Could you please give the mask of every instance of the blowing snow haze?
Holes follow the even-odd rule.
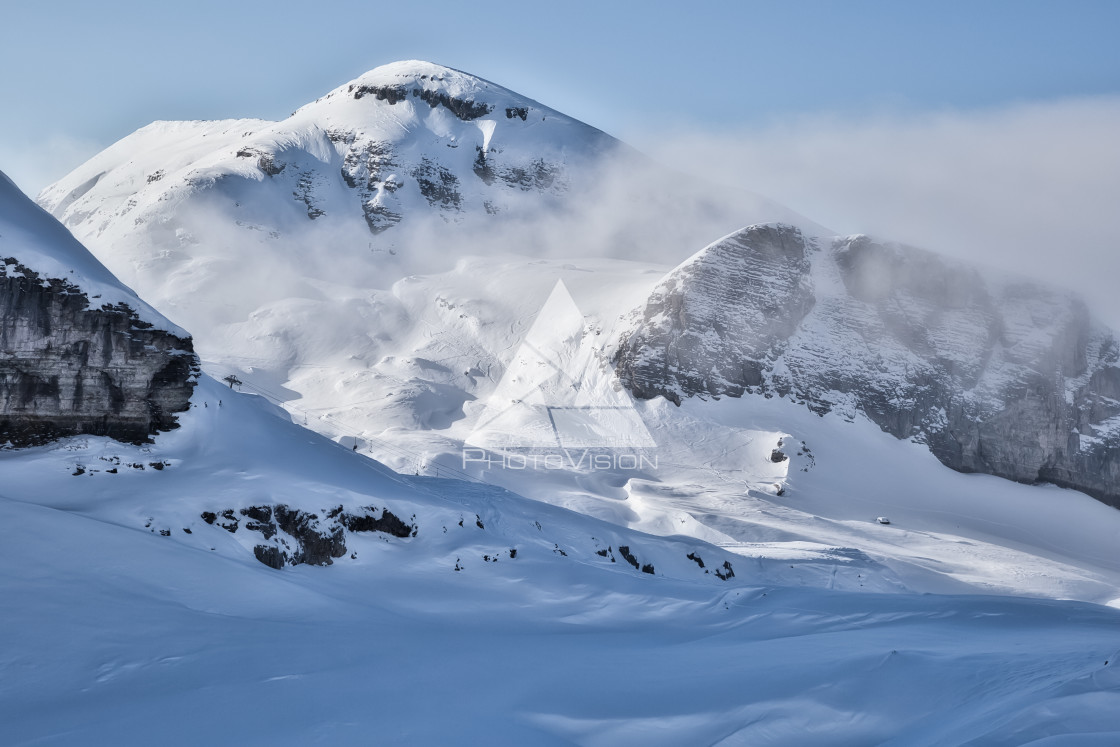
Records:
[[[118,141],[42,191],[36,207],[8,182],[0,209],[0,425],[33,435],[0,448],[0,508],[4,526],[0,671],[0,741],[13,744],[200,742],[494,744],[1007,744],[1120,739],[1120,555],[1120,341],[1077,293],[912,246],[913,238],[846,233],[863,198],[838,199],[827,217],[807,216],[736,185],[797,191],[798,170],[837,144],[811,138],[793,176],[749,144],[666,137],[649,157],[599,130],[501,85],[430,62],[388,63],[337,87],[280,120],[155,121]],[[871,176],[835,157],[821,183],[866,194]],[[961,222],[943,236],[981,243]]]

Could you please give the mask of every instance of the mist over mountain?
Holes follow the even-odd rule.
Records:
[[[667,275],[622,333],[616,363],[628,387],[642,397],[737,396],[785,396],[821,413],[835,410],[865,416],[898,438],[924,442],[944,464],[960,471],[989,473],[1028,483],[1049,482],[1081,490],[1120,507],[1120,349],[1114,332],[1094,320],[1077,296],[1021,281],[984,278],[975,268],[906,246],[880,243],[862,236],[821,240],[806,236],[790,225],[748,227],[707,247]]]
[[[759,220],[809,221],[761,197],[712,189],[652,162],[603,133],[500,86],[451,69],[420,61],[384,65],[308,104],[283,121],[156,122],[121,140],[43,192],[38,201],[96,251],[112,270],[176,320],[194,330],[203,358],[216,358],[234,348],[257,348],[259,335],[232,326],[254,327],[255,318],[283,299],[300,298],[328,317],[354,314],[335,299],[389,287],[403,276],[451,269],[460,258],[477,255],[530,254],[540,257],[608,256],[674,263],[685,246],[706,242],[714,225],[725,231]]]
[[[10,603],[0,622],[12,669],[36,675],[0,680],[0,741],[206,742],[609,743],[1017,743],[1120,735],[1115,627],[1119,602],[1120,371],[1117,338],[1076,296],[883,239],[836,233],[768,199],[690,178],[686,156],[655,162],[600,131],[489,81],[428,62],[382,65],[281,119],[156,122],[127,136],[40,194],[41,210],[0,179],[0,252],[5,313],[0,360],[4,428],[25,428],[0,449],[3,595]]]

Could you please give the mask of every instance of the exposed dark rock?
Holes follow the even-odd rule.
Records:
[[[222,520],[218,521],[218,525],[230,533],[236,533],[239,527],[239,520],[234,514],[233,510],[226,510],[222,512],[220,517]]]
[[[476,157],[473,166],[474,173],[486,184],[493,184],[497,177],[494,171],[486,157],[486,154],[482,146],[476,146]]]
[[[396,537],[403,538],[412,536],[417,527],[407,524],[387,509],[381,511],[380,517],[376,517],[370,514],[351,514],[345,513],[341,515],[341,521],[347,530],[354,532],[382,532]],[[377,509],[369,507],[362,510],[373,513]]]
[[[198,367],[191,341],[156,329],[123,304],[92,309],[83,291],[64,280],[44,278],[10,258],[0,263],[0,443],[9,441],[16,446],[32,445],[75,434],[103,435],[134,443],[150,442],[150,435],[178,426],[174,413],[188,409]]]
[[[636,569],[640,568],[638,560],[630,551],[630,546],[619,546],[619,552],[623,558]]]
[[[363,210],[365,219],[370,232],[376,235],[399,223],[402,217],[401,213],[392,210],[386,206],[369,202],[363,203]]]
[[[240,509],[239,513],[247,519],[244,528],[249,531],[260,532],[265,540],[277,539],[271,544],[259,544],[256,554],[261,561],[278,568],[285,564],[331,565],[334,558],[343,557],[347,552],[345,532],[379,532],[400,538],[416,537],[419,525],[407,523],[387,509],[365,507],[353,512],[347,511],[340,505],[326,512],[324,517],[282,505],[273,506],[259,505]],[[202,517],[208,524],[216,524],[234,533],[238,527],[235,512],[230,509],[219,513],[203,512]],[[275,547],[280,554],[268,554],[263,560],[261,554],[267,547]],[[290,540],[294,541],[295,551],[280,550],[281,546],[288,549]]]
[[[276,570],[283,568],[288,558],[286,554],[282,552],[280,548],[274,545],[256,545],[254,548],[254,555],[258,561]]]
[[[469,121],[489,114],[493,109],[492,105],[472,100],[453,97],[443,91],[414,87],[410,88],[400,85],[373,86],[369,85],[355,85],[350,88],[355,100],[371,94],[378,100],[394,105],[406,99],[410,94],[429,104],[431,108],[442,106],[450,111],[460,120]]]
[[[444,91],[424,89],[413,89],[413,95],[428,103],[430,107],[442,106],[446,108],[462,121],[470,121],[486,115],[493,111],[493,106],[482,102],[477,102],[471,99],[463,99],[452,97]]]
[[[508,107],[505,109],[506,117],[511,120],[514,116],[518,117],[523,121],[527,120],[528,107]]]
[[[291,564],[331,565],[334,558],[342,557],[347,551],[345,544],[343,526],[334,523],[324,526],[316,514],[291,509],[285,505],[277,505],[274,511],[275,518],[280,529],[299,541],[299,549],[290,558]]]
[[[270,523],[272,519],[272,508],[269,506],[251,506],[240,510],[241,515],[245,516],[258,522],[265,523]]]
[[[500,171],[499,178],[510,186],[516,187],[524,191],[538,190],[543,191],[559,186],[563,171],[559,165],[547,163],[542,159],[538,159],[526,166],[512,166]]]
[[[698,564],[699,568],[704,569],[705,565],[701,557],[694,553],[688,553],[686,557],[691,560],[692,560]]]
[[[731,563],[728,561],[724,561],[721,568],[716,568],[714,572],[717,577],[725,581],[735,576]]]
[[[789,458],[786,454],[779,449],[773,449],[769,459],[773,463],[780,463],[785,461]]]
[[[635,333],[623,340],[615,360],[621,380],[642,399],[663,396],[679,404],[681,395],[706,394],[739,396],[763,385],[763,372],[783,352],[785,344],[814,304],[808,244],[795,227],[766,225],[747,228],[706,249],[702,262],[689,261],[676,270],[654,290],[641,314]]]
[[[313,172],[303,172],[300,175],[293,195],[306,205],[307,214],[309,219],[314,220],[325,214],[325,211],[317,206],[314,199],[316,176]]]
[[[265,539],[269,539],[276,534],[276,526],[271,522],[247,521],[244,526],[247,531],[259,531]]]
[[[277,163],[273,155],[268,153],[262,153],[259,157],[257,162],[258,168],[270,177],[280,174],[284,169],[286,165],[282,163]]]
[[[749,227],[708,247],[672,272],[653,292],[622,339],[614,362],[623,383],[640,398],[663,396],[679,404],[683,396],[786,396],[821,414],[836,410],[851,418],[858,411],[891,435],[924,442],[941,462],[958,471],[987,473],[1026,483],[1048,482],[1080,490],[1120,508],[1120,347],[1113,332],[1092,321],[1084,304],[1076,297],[1031,284],[986,282],[976,270],[920,250],[852,236],[822,248],[789,225]]]
[[[421,193],[432,207],[459,210],[462,198],[458,190],[459,181],[457,177],[449,170],[443,166],[435,163],[426,157],[422,157],[421,164],[411,173],[417,182]]]
[[[390,144],[379,141],[366,142],[357,140],[354,132],[335,134],[338,139],[346,142],[349,148],[344,156],[341,172],[342,178],[349,187],[359,190],[364,217],[371,233],[377,234],[391,227],[400,221],[401,215],[393,194],[401,185],[391,178],[392,170],[398,167]]]
[[[391,105],[394,105],[406,99],[408,95],[408,89],[401,85],[389,85],[381,86],[359,85],[349,87],[355,99],[360,99],[367,95],[373,95],[378,101],[385,101]]]

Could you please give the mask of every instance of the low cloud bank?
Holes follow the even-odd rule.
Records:
[[[806,118],[763,129],[714,135],[677,133],[651,139],[642,145],[652,156],[728,186],[755,190],[841,233],[867,233],[1045,280],[1081,292],[1105,321],[1120,328],[1120,293],[1116,292],[1120,260],[1120,96],[1030,104],[980,112],[909,115],[870,115],[860,119],[828,117]]]

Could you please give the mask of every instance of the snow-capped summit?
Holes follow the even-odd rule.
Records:
[[[96,251],[109,268],[158,307],[188,326],[204,346],[218,325],[242,323],[262,308],[283,298],[338,298],[343,293],[323,290],[322,283],[358,288],[386,288],[447,242],[427,234],[463,226],[521,225],[515,220],[572,204],[602,183],[600,170],[616,156],[634,160],[635,154],[605,133],[478,77],[426,62],[402,62],[380,67],[338,87],[279,122],[251,119],[152,123],[117,142],[41,193],[38,202]],[[495,243],[485,228],[473,246]]]
[[[388,101],[393,104],[412,96],[431,106],[443,106],[465,121],[481,118],[504,107],[509,109],[506,119],[517,117],[523,121],[528,121],[530,109],[542,116],[550,115],[573,121],[558,112],[491,82],[458,70],[425,61],[409,60],[382,65],[335,89],[319,99],[297,110],[296,115],[311,112],[321,112],[328,106],[335,108],[371,96],[377,101]],[[371,102],[367,101],[364,107],[368,109]]]
[[[339,87],[280,122],[237,120],[222,122],[156,123],[122,140],[44,192],[39,200],[59,218],[84,236],[99,235],[127,213],[131,225],[178,223],[175,211],[203,204],[226,211],[241,227],[275,234],[298,229],[314,219],[340,226],[358,216],[373,235],[430,212],[452,219],[459,214],[494,214],[510,208],[519,194],[530,192],[558,196],[570,188],[574,170],[618,147],[619,143],[598,130],[484,80],[431,63],[413,61],[381,66]],[[189,225],[178,225],[179,237],[189,242],[193,233]]]

